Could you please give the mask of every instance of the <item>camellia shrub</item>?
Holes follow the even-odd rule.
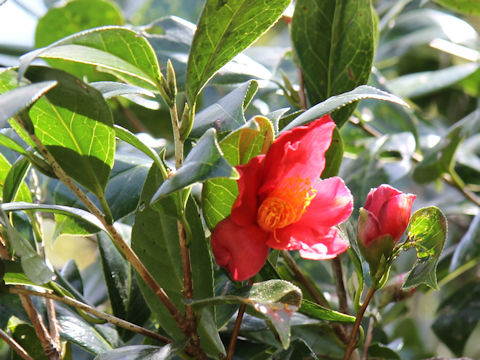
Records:
[[[269,0],[141,1],[73,0],[57,2],[45,1],[45,13],[37,20],[34,49],[25,52],[0,46],[0,79],[0,273],[2,277],[0,303],[0,359],[256,359],[409,359],[479,357],[478,332],[480,289],[480,225],[479,50],[480,1]],[[56,240],[65,243],[76,258],[71,261],[63,251],[51,252]]]

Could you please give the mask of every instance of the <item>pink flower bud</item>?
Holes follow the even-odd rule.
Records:
[[[377,188],[370,190],[364,207],[360,211],[360,216],[358,224],[358,237],[360,242],[366,247],[371,246],[378,238],[388,236],[395,242],[399,240],[405,231],[409,223],[412,205],[417,195],[409,194],[405,194],[390,186],[384,184]]]

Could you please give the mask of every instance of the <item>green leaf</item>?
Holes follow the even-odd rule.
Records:
[[[329,309],[323,307],[311,301],[307,300],[303,300],[299,312],[312,318],[328,321],[332,321],[352,323],[355,322],[355,317],[348,315]]]
[[[445,68],[440,70],[414,73],[401,76],[391,80],[387,83],[387,87],[394,93],[399,96],[413,98],[433,93],[456,83],[475,72],[480,66],[478,63],[468,63]]]
[[[406,289],[418,286],[423,283],[434,289],[438,289],[436,273],[436,267],[446,239],[447,231],[447,224],[445,215],[436,207],[432,206],[417,210],[412,216],[407,231],[407,244],[415,247],[417,254],[417,260],[404,283],[402,287]]]
[[[3,279],[6,285],[19,285],[38,286],[42,287],[48,290],[53,290],[48,283],[43,284],[39,284],[34,282],[30,280],[23,270],[21,263],[5,260],[3,260],[5,273]]]
[[[459,356],[463,355],[464,348],[470,336],[476,327],[480,318],[480,307],[478,301],[480,294],[480,283],[477,281],[473,282],[468,282],[463,286],[455,291],[449,296],[443,300],[438,309],[435,320],[432,326],[433,331],[438,337],[455,355]]]
[[[480,259],[480,212],[472,220],[466,233],[462,237],[459,243],[456,245],[450,265],[449,272],[453,272],[459,268],[463,265],[471,261]]]
[[[177,221],[175,217],[167,216],[155,210],[150,204],[153,195],[163,182],[163,176],[156,166],[152,166],[143,189],[132,232],[132,248],[159,284],[164,289],[180,311],[184,312],[183,285],[183,277],[180,254]],[[192,237],[190,244],[190,251],[192,255],[192,271],[195,293],[195,297],[208,296],[213,295],[213,280],[211,259],[205,237],[196,206],[191,199],[187,203],[186,214]],[[159,299],[143,281],[139,280],[140,288],[153,314],[164,331],[176,340],[183,340],[185,336],[179,331],[178,326]],[[210,354],[215,357],[224,352],[223,345],[219,342],[218,333],[211,333],[211,324],[215,325],[212,313],[203,313],[199,326],[202,347]]]
[[[260,2],[253,0],[231,0],[227,2],[223,0],[207,0],[201,15],[192,44],[187,67],[187,95],[190,103],[194,104],[198,95],[207,82],[218,70],[251,44],[274,24],[291,0],[267,0]]]
[[[94,89],[73,76],[56,69],[40,67],[33,67],[25,74],[30,80],[35,81],[55,80],[59,84],[31,108],[29,114],[33,124],[36,135],[52,154],[66,173],[92,192],[98,197],[102,197],[106,186],[111,168],[113,164],[115,148],[115,138],[111,111],[100,93]],[[27,140],[27,135],[15,128]]]
[[[155,51],[159,62],[164,65],[170,59],[175,69],[178,88],[180,92],[185,90],[187,63],[191,45],[194,35],[196,29],[196,25],[176,16],[168,16],[157,20],[150,24],[142,28],[144,35],[150,43]],[[251,58],[243,54],[239,54],[231,61],[219,70],[212,80],[212,83],[223,84],[235,84],[251,80],[252,78],[265,79],[270,79],[272,75],[265,67]]]
[[[433,0],[436,2],[446,7],[458,12],[469,15],[480,15],[480,4],[475,0]]]
[[[4,133],[0,133],[0,145],[4,146],[22,155],[27,156],[30,154],[17,142],[5,134]]]
[[[22,56],[19,69],[20,76],[22,76],[32,61],[39,57],[47,59],[59,59],[70,62],[86,64],[95,66],[98,70],[111,73],[125,81],[152,90],[156,90],[160,77],[160,68],[154,52],[147,40],[137,32],[129,28],[113,26],[107,26],[99,28],[83,31],[60,40],[46,47],[32,51]],[[68,71],[80,77],[84,75],[83,68],[70,67]]]
[[[165,169],[163,163],[160,157],[156,152],[156,151],[151,148],[145,144],[140,140],[139,140],[137,136],[128,130],[123,128],[118,125],[114,125],[115,135],[120,139],[124,141],[139,150],[152,159],[157,166],[161,169]]]
[[[371,70],[375,47],[376,19],[370,0],[328,0],[320,2],[312,0],[298,0],[295,6],[295,10],[292,20],[292,40],[303,71],[308,98],[312,106],[333,96],[350,91],[359,86],[367,83]],[[334,117],[337,124],[341,127],[353,111],[353,107],[349,107],[349,111],[345,111]]]
[[[34,211],[53,212],[51,213],[66,215],[72,217],[77,218],[88,223],[89,225],[94,227],[96,231],[105,230],[101,222],[92,214],[84,210],[66,206],[58,205],[34,204],[23,202],[15,202],[11,203],[6,203],[0,204],[0,209],[5,212],[18,211],[27,211],[29,210]]]
[[[23,161],[15,166],[15,168],[10,164],[3,154],[0,154],[0,191],[6,192],[7,198],[11,195],[15,196],[15,201],[23,201],[32,202],[30,190],[27,185],[23,181],[23,176],[19,184],[14,184],[18,180],[17,175],[22,175],[17,171],[22,169]],[[1,201],[5,202],[8,200],[4,197]]]
[[[150,313],[149,309],[142,296],[137,283],[133,268],[131,266],[117,249],[110,238],[104,233],[98,234],[98,242],[104,277],[107,288],[110,301],[114,315],[120,318],[136,324],[142,326],[149,317]],[[118,333],[124,341],[128,341],[135,333],[121,328],[117,328]]]
[[[253,284],[251,288],[246,288],[241,292],[248,292],[247,296],[231,295],[219,296],[207,299],[191,301],[191,305],[195,308],[199,308],[214,304],[246,304],[255,311],[255,315],[268,320],[274,328],[278,335],[281,343],[284,348],[288,348],[290,341],[290,318],[298,309],[302,303],[302,292],[298,287],[284,280],[269,280],[262,282]]]
[[[332,141],[330,146],[325,155],[326,164],[321,176],[323,179],[338,175],[343,158],[344,150],[343,140],[339,131],[337,127],[333,131]]]
[[[382,344],[378,343],[372,343],[370,347],[368,349],[368,356],[372,358],[380,358],[386,360],[401,360],[400,356],[394,351],[388,347]]]
[[[214,127],[218,133],[235,130],[246,123],[244,113],[257,91],[258,85],[257,81],[253,80],[243,84],[213,104],[196,114],[194,123],[190,137],[199,137],[203,135],[207,129]]]
[[[46,356],[41,343],[32,325],[21,323],[10,328],[12,338],[34,359],[43,360],[48,360],[48,357]],[[18,360],[23,359],[17,353],[12,352],[11,360]]]
[[[32,200],[28,187],[23,181],[27,173],[30,168],[30,164],[28,159],[21,157],[13,164],[5,179],[3,186],[2,202],[10,202],[14,200],[31,202]]]
[[[285,126],[284,130],[290,129],[296,126],[302,125],[328,114],[349,104],[364,99],[373,99],[387,101],[408,107],[408,104],[400,98],[394,95],[370,86],[362,85],[351,91],[339,95],[333,96],[307,110],[297,117],[287,125]]]
[[[233,132],[227,136],[220,142],[220,146],[225,158],[230,164],[234,166],[247,163],[253,157],[267,152],[273,141],[273,128],[269,120],[261,116],[257,116],[241,128]],[[202,196],[203,212],[207,226],[212,230],[218,222],[222,220],[230,214],[232,206],[238,194],[238,189],[236,180],[226,178],[210,179],[203,184]]]
[[[422,161],[414,168],[413,179],[420,184],[431,182],[435,180],[445,173],[449,173],[453,168],[455,161],[455,153],[458,147],[464,138],[461,134],[461,127],[456,127],[440,140],[436,146],[429,150]]]
[[[152,203],[156,202],[167,195],[198,182],[202,182],[209,179],[221,177],[234,178],[238,178],[238,173],[227,161],[224,157],[216,139],[216,131],[210,128],[199,140],[196,146],[190,151],[181,167],[170,177],[164,182],[152,198]]]
[[[39,19],[35,32],[35,48],[44,47],[60,39],[78,32],[84,30],[106,25],[123,25],[125,21],[119,8],[113,3],[109,1],[99,0],[76,0],[61,4],[64,6],[55,7],[51,8],[43,17]]]
[[[14,86],[8,83],[8,72],[0,72],[0,90],[5,93],[0,94],[0,127],[2,128],[6,127],[7,121],[10,118],[14,116],[24,109],[28,107],[40,98],[44,94],[54,87],[58,83],[55,81],[46,81],[28,85],[12,89]],[[4,92],[8,90],[11,91]]]
[[[154,97],[155,95],[154,93],[141,87],[123,83],[111,81],[100,81],[94,82],[89,84],[96,89],[101,92],[105,99],[108,99],[116,96],[136,94],[145,95],[150,97]]]
[[[134,345],[121,347],[105,353],[100,354],[96,356],[94,360],[166,360],[175,359],[178,351],[179,347],[172,344],[169,344],[162,347],[146,345]]]
[[[0,214],[0,222],[6,229],[7,241],[11,247],[20,258],[23,270],[29,279],[36,284],[44,284],[50,282],[54,277],[53,273],[33,247],[28,240],[23,237],[20,232],[13,227],[10,223],[3,210]],[[1,204],[2,208],[5,204]]]

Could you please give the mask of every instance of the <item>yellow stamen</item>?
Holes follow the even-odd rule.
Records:
[[[287,179],[264,200],[260,206],[257,213],[257,221],[260,227],[266,231],[273,231],[287,226],[298,221],[306,210],[315,196],[317,191],[312,186],[309,180],[298,177],[293,177]]]

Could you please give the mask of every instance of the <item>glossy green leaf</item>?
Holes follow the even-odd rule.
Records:
[[[177,83],[180,92],[185,89],[187,65],[190,48],[196,29],[196,25],[176,16],[168,16],[159,19],[148,25],[142,28],[144,35],[150,43],[155,51],[159,62],[164,65],[169,59],[175,68]],[[219,70],[211,81],[218,84],[233,84],[240,83],[251,80],[252,78],[265,79],[271,79],[271,72],[255,60],[242,53],[237,56]],[[163,0],[154,0],[157,1],[165,1]]]
[[[6,177],[3,185],[3,189],[2,202],[10,202],[16,199],[19,201],[32,201],[30,192],[27,186],[23,181],[27,173],[30,168],[30,164],[27,158],[19,158],[12,166]]]
[[[438,289],[436,273],[437,264],[444,246],[447,234],[447,224],[445,215],[437,207],[431,206],[416,211],[412,216],[407,231],[407,244],[415,248],[417,253],[417,260],[404,283],[403,288],[410,288],[415,287],[423,283],[434,289]]]
[[[352,323],[355,321],[355,317],[348,315],[329,309],[323,307],[311,301],[307,300],[303,300],[299,312],[312,318],[328,321],[332,321]]]
[[[320,2],[312,0],[298,0],[295,6],[295,10],[292,20],[292,40],[303,71],[308,98],[312,106],[333,96],[353,90],[358,86],[366,84],[370,74],[374,55],[376,26],[376,19],[370,0],[329,0]],[[349,111],[345,111],[335,117],[335,121],[339,126],[343,125],[353,111],[353,107],[349,107]]]
[[[125,21],[119,8],[113,2],[102,0],[74,0],[50,9],[43,17],[39,19],[35,32],[35,48],[44,47],[60,39],[78,32],[84,30],[106,25],[123,25]]]
[[[476,282],[468,282],[442,301],[438,309],[435,320],[432,326],[433,331],[438,337],[456,356],[463,356],[463,351],[467,342],[478,323],[480,319],[480,307],[478,301],[480,294],[480,283]]]
[[[48,357],[46,356],[41,343],[37,335],[33,326],[29,324],[21,323],[10,328],[12,338],[34,359],[43,360],[48,360]],[[23,359],[17,354],[13,352],[11,359],[14,360],[18,360]]]
[[[480,15],[480,4],[475,0],[433,0],[436,2],[446,7],[458,12],[469,15]]]
[[[5,134],[4,133],[0,133],[0,145],[8,148],[22,155],[28,155],[29,153],[17,142]]]
[[[196,114],[194,123],[190,137],[199,137],[204,134],[206,130],[212,127],[219,133],[234,130],[242,126],[246,123],[244,113],[247,107],[256,93],[258,88],[258,82],[253,80],[243,84],[213,104]]]
[[[0,209],[5,212],[18,211],[35,211],[50,212],[69,216],[74,217],[86,222],[92,226],[98,231],[103,230],[105,231],[103,226],[101,222],[92,214],[84,210],[76,208],[60,205],[34,204],[23,202],[14,202],[12,203],[6,203],[0,204]]]
[[[95,325],[88,322],[79,315],[60,303],[56,303],[56,313],[60,326],[60,331],[62,339],[69,341],[74,344],[93,354],[98,354],[107,352],[120,345],[120,341],[116,332],[109,324],[101,325]]]
[[[145,345],[134,345],[121,347],[105,353],[100,354],[96,356],[94,360],[168,360],[176,358],[176,354],[179,349],[177,346],[169,344],[162,347]]]
[[[333,132],[331,144],[325,155],[326,164],[321,176],[323,179],[338,175],[339,170],[343,159],[344,149],[343,140],[339,131],[337,127],[336,127]]]
[[[159,155],[151,148],[140,140],[139,140],[137,136],[128,130],[121,127],[117,125],[114,125],[115,133],[116,137],[122,140],[131,145],[142,152],[153,160],[156,165],[160,168],[165,168],[161,160]]]
[[[238,172],[228,162],[224,157],[216,139],[216,131],[210,128],[199,140],[195,147],[190,151],[181,167],[170,177],[164,182],[152,198],[152,204],[169,194],[191,185],[197,182],[202,182],[209,179],[222,177],[231,178],[238,178]]]
[[[394,95],[370,86],[362,85],[353,90],[343,94],[333,96],[307,110],[297,117],[286,126],[283,130],[287,130],[299,125],[302,125],[328,114],[345,106],[354,102],[364,99],[372,99],[392,102],[401,105],[408,107],[408,104],[400,98]]]
[[[232,0],[228,2],[221,0],[207,0],[201,15],[192,44],[187,69],[187,91],[188,99],[191,104],[195,103],[196,98],[209,79],[223,66],[251,44],[270,27],[274,24],[290,2],[289,0],[267,0],[260,2],[253,0]]]
[[[456,83],[475,72],[480,66],[478,63],[468,63],[450,67],[443,69],[434,71],[422,72],[404,75],[393,79],[387,83],[388,89],[397,95],[403,97],[413,98],[433,93]]]
[[[106,26],[77,33],[60,40],[44,48],[35,50],[22,56],[19,69],[19,74],[23,75],[27,68],[33,60],[39,57],[47,59],[58,59],[70,62],[88,64],[102,71],[111,73],[123,80],[138,86],[145,87],[151,90],[155,90],[159,82],[160,72],[158,61],[148,41],[137,32],[129,28],[112,26]],[[83,76],[83,70],[73,67],[68,70],[78,76]]]
[[[40,67],[31,67],[26,75],[30,80],[35,81],[55,80],[58,84],[49,94],[38,101],[30,110],[29,115],[34,127],[35,134],[51,153],[66,173],[99,197],[103,195],[113,162],[115,147],[115,138],[111,111],[100,93],[78,79],[62,71],[50,68]],[[22,130],[15,127],[27,142],[28,137]]]
[[[480,213],[475,216],[471,222],[467,231],[463,236],[460,241],[455,248],[455,250],[450,264],[449,271],[452,272],[460,267],[465,264],[480,257]]]
[[[298,309],[302,302],[302,292],[298,287],[284,280],[269,280],[262,282],[253,284],[251,288],[242,289],[247,292],[246,296],[232,295],[225,295],[202,300],[196,300],[191,303],[193,307],[198,308],[214,304],[246,304],[255,310],[256,316],[264,317],[272,324],[278,335],[281,343],[284,348],[288,348],[290,341],[290,321],[291,317]]]
[[[9,201],[8,198],[12,195],[14,196],[16,201],[21,201],[32,202],[32,199],[30,191],[27,185],[23,181],[23,177],[21,173],[24,166],[29,166],[22,161],[14,168],[8,161],[3,154],[0,154],[0,190],[6,193],[7,197],[2,199],[3,202]]]
[[[149,309],[142,296],[132,267],[124,258],[107,235],[101,232],[97,237],[104,276],[112,309],[114,315],[120,318],[136,324],[142,326],[149,317],[150,313]],[[121,328],[117,328],[119,334],[124,341],[128,341],[135,333]]]
[[[447,134],[447,136],[443,137],[437,145],[426,154],[424,158],[415,168],[413,174],[414,180],[419,183],[427,183],[435,180],[445,173],[447,173],[452,169],[453,169],[455,157],[455,153],[458,147],[464,138],[461,135],[461,128],[457,127]]]
[[[401,360],[401,357],[394,351],[388,347],[382,344],[378,343],[372,343],[370,347],[368,349],[368,356],[374,358],[380,358],[386,360]]]
[[[63,279],[71,285],[71,287],[75,289],[80,294],[84,294],[84,286],[82,277],[79,268],[74,260],[68,260],[65,264],[60,271],[60,274]]]
[[[269,120],[261,116],[257,116],[241,128],[233,132],[227,136],[220,142],[220,146],[225,158],[230,164],[234,166],[247,163],[253,157],[267,152],[273,141],[273,128]],[[233,204],[238,194],[237,180],[224,178],[210,179],[204,183],[202,194],[203,204],[203,212],[207,226],[212,230],[217,223],[229,215]]]
[[[143,189],[132,232],[132,247],[147,268],[181,311],[184,311],[183,283],[177,223],[177,219],[163,214],[157,211],[150,205],[152,197],[163,181],[163,177],[158,168],[152,166]],[[195,298],[199,298],[213,294],[213,280],[211,259],[205,237],[196,206],[191,199],[187,202],[186,214],[192,234],[190,245],[190,251],[192,255],[192,270]],[[141,279],[139,282],[140,288],[154,316],[159,322],[162,329],[173,338],[177,340],[183,340],[183,334],[179,331],[178,326],[159,299]],[[214,318],[211,313],[207,313],[200,319],[199,330],[202,345],[207,352],[215,357],[224,352],[223,346],[219,341],[218,333],[211,333],[211,323],[215,327]]]
[[[22,266],[20,262],[16,262],[5,260],[3,260],[5,273],[3,279],[6,285],[19,285],[38,286],[42,287],[48,290],[52,290],[48,283],[43,284],[39,284],[34,282],[30,280],[23,270]]]
[[[24,109],[30,106],[44,94],[57,85],[57,82],[53,80],[36,83],[16,88],[12,88],[16,85],[8,84],[11,79],[7,72],[0,72],[0,90],[3,94],[0,94],[0,127],[5,127],[8,119],[14,116]]]
[[[132,85],[119,82],[109,81],[97,81],[89,84],[96,89],[101,92],[105,99],[108,99],[116,96],[136,94],[145,95],[151,97],[155,97],[154,93],[144,88]]]
[[[20,258],[22,267],[24,272],[31,281],[36,284],[44,284],[50,282],[54,277],[53,273],[33,247],[28,240],[24,238],[22,234],[15,228],[10,223],[2,209],[0,216],[0,222],[6,229],[6,234],[8,242],[12,249]],[[5,204],[1,204],[2,208]]]

